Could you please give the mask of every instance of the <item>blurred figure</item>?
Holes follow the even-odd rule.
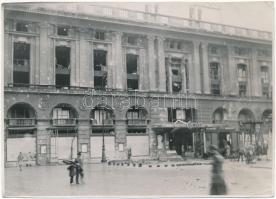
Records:
[[[74,163],[71,163],[67,169],[69,171],[70,183],[71,184],[72,184],[74,180],[74,176],[76,175],[76,167]]]
[[[20,152],[17,159],[20,172],[21,170],[22,172],[22,166],[24,158],[22,152]]]
[[[83,180],[84,175],[83,168],[83,161],[81,157],[81,152],[78,152],[76,160],[77,165],[76,174],[76,181],[78,182],[79,174],[81,177],[82,182]]]
[[[211,184],[210,195],[226,195],[227,193],[227,188],[224,180],[223,171],[223,163],[224,159],[222,155],[218,152],[217,147],[213,145],[211,145],[209,151],[210,149],[210,153],[213,158],[212,177]]]

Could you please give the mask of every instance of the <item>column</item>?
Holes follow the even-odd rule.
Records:
[[[82,152],[82,157],[84,161],[85,162],[89,162],[90,158],[90,135],[91,131],[90,124],[90,120],[88,119],[81,119],[77,122],[79,123],[78,130],[78,140],[77,138],[78,144],[78,151],[81,152]],[[87,152],[83,151],[82,150],[83,145],[86,145],[87,149]]]
[[[37,164],[40,165],[45,165],[49,164],[52,160],[51,154],[51,150],[55,150],[53,149],[51,149],[51,132],[49,132],[53,130],[47,130],[47,126],[49,126],[49,121],[45,119],[39,119],[41,120],[37,120],[37,133],[36,131],[37,137]],[[44,152],[40,150],[43,148],[46,147],[46,153],[44,153]]]
[[[237,72],[237,66],[233,57],[233,52],[234,50],[232,46],[227,46],[228,54],[228,66],[229,82],[226,84],[229,86],[229,90],[228,94],[233,95],[238,95],[238,87]]]
[[[168,58],[166,58],[166,65],[165,63],[166,69],[166,77],[165,82],[167,79],[168,83],[168,90],[166,90],[170,93],[172,93],[172,71],[170,65],[171,60],[171,56],[170,54]]]
[[[40,52],[39,59],[39,72],[40,80],[39,84],[46,85],[53,85],[55,80],[55,75],[53,71],[54,63],[53,66],[51,61],[50,63],[50,60],[54,61],[55,57],[54,53],[54,47],[52,41],[53,40],[48,39],[48,30],[50,27],[47,23],[43,23],[41,24],[40,25],[40,38],[39,36],[40,42],[39,40],[40,45],[39,54]]]
[[[68,42],[71,50],[70,51],[70,82],[70,86],[79,86],[79,59],[78,61],[79,55],[79,43],[80,43],[78,39],[76,41],[72,41]]]
[[[126,137],[127,129],[126,120],[124,119],[118,119],[116,120],[115,121],[115,158],[118,159],[122,160],[127,159],[127,146]]]
[[[149,35],[147,36],[148,42],[148,66],[147,64],[148,70],[148,75],[147,75],[149,82],[149,90],[153,90],[152,91],[156,90],[156,62],[155,64],[156,59],[154,51],[154,44],[155,36],[151,35]]]
[[[36,61],[38,58],[38,56],[36,56],[36,42],[35,37],[31,37],[33,38],[30,38],[30,84],[36,84],[36,72],[38,68],[38,65],[36,65]]]
[[[113,88],[114,81],[113,76],[113,75],[115,68],[113,58],[114,54],[113,54],[114,52],[112,50],[112,44],[108,44],[107,49],[107,71],[108,69],[107,74],[107,87],[109,88]]]
[[[4,55],[4,85],[6,86],[11,83],[13,83],[13,62],[12,64],[13,57],[12,59],[13,53],[13,40],[11,35],[7,33],[5,33],[4,36],[4,50],[5,48]]]
[[[183,56],[181,65],[181,69],[182,83],[182,92],[185,93],[186,93],[186,70],[185,65],[186,65],[185,61],[186,57],[184,56]]]
[[[78,41],[79,47],[79,51],[78,58],[77,58],[79,62],[79,75],[80,73],[79,81],[79,85],[82,87],[92,87],[92,81],[94,78],[92,75],[92,71],[93,65],[90,60],[92,56],[91,55],[91,49],[89,43],[86,39],[86,38],[88,34],[88,30],[82,29],[80,29],[79,32],[79,43]]]
[[[164,39],[163,37],[159,37],[157,38],[158,44],[158,62],[159,80],[158,85],[159,83],[159,91],[164,92],[166,91],[166,73],[165,62],[164,45]]]
[[[209,69],[208,52],[208,44],[206,43],[201,42],[201,46],[200,44],[201,50],[201,65],[203,77],[203,87],[202,89],[204,94],[210,94],[210,84],[209,73]]]
[[[200,59],[199,48],[200,42],[198,41],[193,41],[193,64],[191,64],[190,71],[191,71],[190,78],[190,89],[191,93],[201,93],[201,89],[200,72]]]
[[[251,69],[250,73],[251,75],[249,81],[251,85],[251,96],[262,96],[262,86],[260,75],[260,64],[259,66],[257,55],[258,57],[258,52],[256,48],[252,48],[252,52]]]
[[[40,59],[39,61],[40,55],[40,39],[39,37],[35,37],[35,63],[34,63],[35,65],[34,84],[40,84]]]
[[[147,90],[148,88],[149,83],[148,78],[149,80],[148,76],[148,72],[146,66],[145,60],[146,58],[146,54],[145,49],[141,48],[139,51],[139,69],[138,67],[139,73],[138,72],[139,76],[139,90]]]
[[[114,53],[115,61],[115,68],[114,77],[115,79],[114,84],[115,88],[120,89],[126,89],[126,71],[123,59],[125,59],[125,54],[123,53],[122,46],[122,33],[120,32],[115,32],[112,37],[114,45],[113,46],[115,54]]]

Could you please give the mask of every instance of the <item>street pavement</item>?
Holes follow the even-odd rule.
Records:
[[[11,197],[22,196],[104,196],[108,197],[113,196],[162,196],[166,197],[185,196],[207,196],[209,193],[209,187],[211,175],[211,165],[199,165],[175,167],[143,167],[111,166],[99,164],[89,164],[84,167],[85,174],[83,183],[78,185],[74,184],[70,185],[68,173],[66,165],[56,166],[42,166],[24,167],[21,173],[17,167],[5,168],[5,196]],[[257,196],[262,197],[267,196],[271,196],[273,188],[272,182],[273,178],[272,162],[258,162],[253,165],[248,165],[244,163],[232,162],[226,160],[224,166],[224,173],[228,188],[228,196]]]

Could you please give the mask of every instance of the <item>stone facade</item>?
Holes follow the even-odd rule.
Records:
[[[192,20],[189,28],[183,27],[182,22],[178,25],[176,19],[171,17],[172,27],[160,22],[157,14],[135,13],[136,17],[141,15],[144,20],[121,19],[120,9],[111,10],[114,15],[103,16],[104,12],[96,16],[42,9],[37,8],[30,10],[23,6],[7,5],[5,8],[4,79],[5,92],[4,113],[6,121],[5,130],[5,162],[15,161],[13,152],[8,140],[13,139],[26,139],[18,131],[19,124],[12,126],[9,118],[15,118],[11,113],[16,104],[27,104],[35,113],[35,124],[23,127],[35,132],[30,136],[36,138],[36,148],[31,150],[37,155],[36,162],[40,164],[48,164],[55,161],[54,150],[73,150],[82,151],[87,161],[92,161],[100,158],[93,149],[98,145],[97,149],[100,155],[102,141],[100,131],[93,133],[95,125],[91,121],[96,119],[91,116],[97,105],[107,105],[112,111],[112,122],[107,125],[103,124],[106,135],[106,151],[108,159],[127,159],[127,147],[132,147],[127,142],[134,143],[135,136],[140,147],[135,151],[136,155],[156,157],[160,150],[168,149],[165,142],[167,134],[165,133],[164,149],[158,145],[158,131],[154,126],[166,129],[166,125],[172,124],[168,118],[170,108],[197,110],[191,122],[206,124],[214,123],[214,113],[219,109],[223,110],[223,123],[233,128],[235,133],[239,130],[239,116],[245,110],[253,115],[251,120],[258,121],[264,119],[264,113],[272,113],[271,86],[272,59],[271,54],[272,48],[271,33],[254,31],[235,28],[231,29],[226,26],[216,32],[212,27],[209,31],[204,30],[205,24],[201,24],[197,27]],[[28,70],[29,80],[24,80],[27,85],[16,85],[15,43],[20,44],[24,43],[30,46]],[[69,50],[69,66],[66,73],[70,75],[70,85],[57,88],[57,47],[65,47]],[[69,125],[54,125],[53,110],[61,104],[68,104],[75,113],[74,118],[78,121]],[[101,53],[106,51],[105,70],[97,71],[94,66],[96,57],[95,51]],[[128,113],[131,107],[145,109],[146,113],[141,125],[140,118],[129,118]],[[65,146],[56,143],[65,141],[66,136],[59,135],[55,132],[71,131],[73,127],[76,134],[69,134],[72,143]],[[127,65],[131,62],[126,59],[129,54],[137,58],[135,64],[137,72],[128,73]],[[17,29],[17,23],[27,23],[27,31]],[[268,86],[268,91],[264,93],[262,89],[264,78]],[[97,77],[101,79],[102,88],[96,88]],[[131,82],[137,82],[138,88],[130,90]],[[218,70],[211,72],[211,63],[215,63],[214,67],[218,66]],[[72,148],[75,135],[77,143],[77,150]],[[64,27],[65,35],[58,33],[60,27]],[[213,136],[211,144],[217,143],[217,138]],[[243,93],[241,83],[247,88]],[[232,141],[234,145],[238,145],[238,141]],[[268,68],[264,73],[261,67]],[[245,67],[243,76],[243,70],[238,67]],[[14,133],[21,136],[10,136]],[[133,126],[129,121],[134,121]]]

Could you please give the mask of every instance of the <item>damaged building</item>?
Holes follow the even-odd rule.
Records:
[[[88,5],[89,11],[82,10],[82,5],[72,6],[72,10],[63,10],[56,7],[48,7],[44,4],[5,4],[4,9],[4,112],[5,164],[9,165],[16,162],[19,152],[34,154],[34,161],[39,165],[55,164],[64,159],[74,158],[81,151],[86,162],[100,162],[102,158],[102,148],[104,139],[106,160],[120,160],[127,159],[127,150],[131,148],[133,158],[165,158],[174,153],[181,154],[184,150],[187,156],[198,157],[207,152],[209,144],[216,145],[220,148],[224,148],[224,142],[230,143],[232,151],[237,151],[239,147],[258,142],[269,144],[272,134],[272,34],[269,32],[206,22],[198,20],[161,15],[155,12],[143,12],[117,8]]]

